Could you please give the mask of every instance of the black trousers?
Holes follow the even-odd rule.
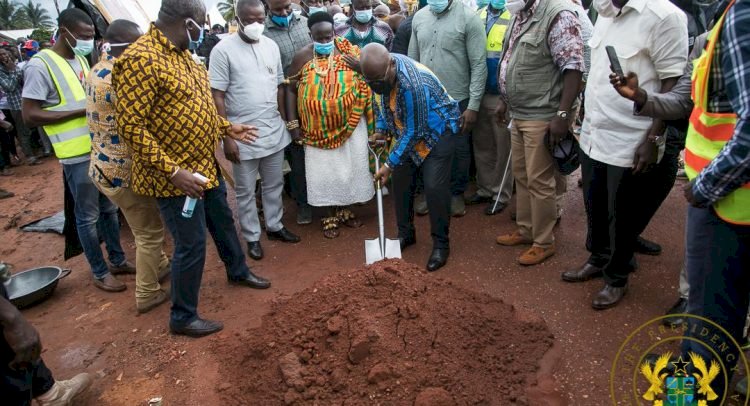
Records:
[[[678,168],[679,150],[669,150],[668,148],[660,162],[645,173],[633,176],[638,185],[639,195],[638,203],[635,207],[636,214],[634,218],[636,222],[635,228],[637,236],[643,233],[663,202],[669,195],[675,183]]]
[[[0,330],[0,393],[2,397],[1,404],[12,406],[24,406],[31,405],[31,400],[45,393],[51,389],[55,382],[51,372],[41,359],[27,369],[23,370],[13,370],[7,365],[15,358],[15,354],[6,342],[1,327]],[[0,283],[0,296],[7,301],[7,295],[2,283]]]
[[[451,198],[451,169],[454,157],[455,147],[455,140],[458,136],[450,134],[443,136],[424,161],[420,167],[409,158],[405,156],[403,164],[394,169],[392,176],[392,184],[399,238],[411,236],[415,231],[414,222],[414,198],[417,186],[417,180],[418,174],[421,169],[424,186],[424,192],[429,210],[433,248],[438,249],[449,249],[450,202]]]
[[[639,189],[635,187],[636,181],[631,168],[613,166],[594,160],[581,151],[580,155],[583,181],[583,190],[588,226],[587,247],[591,253],[587,263],[604,268],[604,279],[610,286],[623,286],[627,283],[628,275],[635,268],[634,247],[637,234],[636,225],[640,223],[636,219],[637,212],[633,209],[638,203]]]
[[[454,142],[454,148],[455,152],[451,169],[451,192],[452,196],[463,196],[468,184],[472,159],[472,142],[470,134],[456,134]],[[460,111],[463,114],[468,107],[469,99],[466,99],[458,103]]]
[[[292,198],[296,201],[298,207],[303,207],[308,206],[307,195],[304,146],[293,143],[286,148],[285,153],[291,168],[290,179],[290,189]]]

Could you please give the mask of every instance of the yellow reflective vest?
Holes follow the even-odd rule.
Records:
[[[686,141],[685,158],[686,165],[685,169],[689,179],[693,180],[712,160],[716,158],[725,145],[734,135],[737,118],[736,113],[712,113],[708,111],[708,84],[713,58],[718,56],[716,52],[716,47],[726,15],[726,11],[709,34],[705,51],[694,63],[694,69],[692,79],[692,96],[694,103],[694,109],[691,115]],[[744,185],[714,204],[714,208],[718,216],[730,223],[744,225],[750,225],[750,183]]]
[[[497,72],[502,54],[503,41],[512,15],[506,10],[499,17],[487,33],[487,40],[486,44],[488,72],[486,86],[486,92],[493,94],[499,94],[497,79]],[[481,8],[478,12],[480,18],[486,26],[488,7]]]
[[[83,70],[83,78],[79,78],[75,71],[67,61],[50,49],[41,51],[33,57],[39,58],[46,66],[56,88],[60,101],[57,105],[45,107],[45,111],[67,112],[86,108],[86,97],[83,85],[83,81],[88,74],[90,69],[87,60],[80,56],[76,56]],[[43,126],[44,130],[49,138],[58,159],[72,158],[89,154],[91,149],[91,140],[86,117],[82,116]]]

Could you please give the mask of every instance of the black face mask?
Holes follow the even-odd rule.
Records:
[[[383,80],[378,80],[370,83],[369,84],[369,85],[374,93],[381,95],[385,94],[390,93],[391,89],[392,89],[392,85]]]

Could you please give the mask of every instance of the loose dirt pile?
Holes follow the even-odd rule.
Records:
[[[261,328],[248,331],[230,344],[214,349],[223,360],[221,374],[225,382],[220,389],[226,404],[260,405],[293,404],[348,405],[373,404],[434,406],[468,404],[504,405],[528,403],[526,388],[535,384],[539,360],[552,345],[554,338],[543,322],[522,320],[512,307],[492,297],[467,291],[405,262],[391,260],[358,270],[333,274],[312,287],[274,305],[272,311],[264,317]]]

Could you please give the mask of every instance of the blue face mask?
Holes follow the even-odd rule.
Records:
[[[314,42],[314,52],[319,55],[326,56],[330,55],[333,51],[334,46],[334,42],[333,41],[326,43],[322,43]]]
[[[309,10],[308,15],[312,15],[319,12],[323,12],[327,13],[328,11],[326,7],[308,7]]]
[[[506,0],[490,0],[490,3],[493,9],[502,11],[503,9],[504,11],[505,7]]]
[[[485,7],[489,4],[489,0],[479,0],[476,2],[479,9],[481,9]]]
[[[203,41],[204,37],[204,31],[195,21],[191,19],[187,19],[186,22],[194,25],[199,28],[199,32],[200,32],[198,40],[193,40],[189,30],[186,28],[188,39],[188,49],[192,51],[197,51]]]
[[[292,16],[291,14],[287,16],[280,16],[273,14],[271,14],[271,20],[276,24],[281,27],[288,27],[290,23]]]
[[[355,10],[355,18],[358,22],[363,24],[367,23],[372,19],[373,13],[372,9],[368,9],[370,10]]]
[[[448,6],[449,2],[449,0],[428,0],[427,3],[431,11],[436,14],[440,14],[445,11]]]

